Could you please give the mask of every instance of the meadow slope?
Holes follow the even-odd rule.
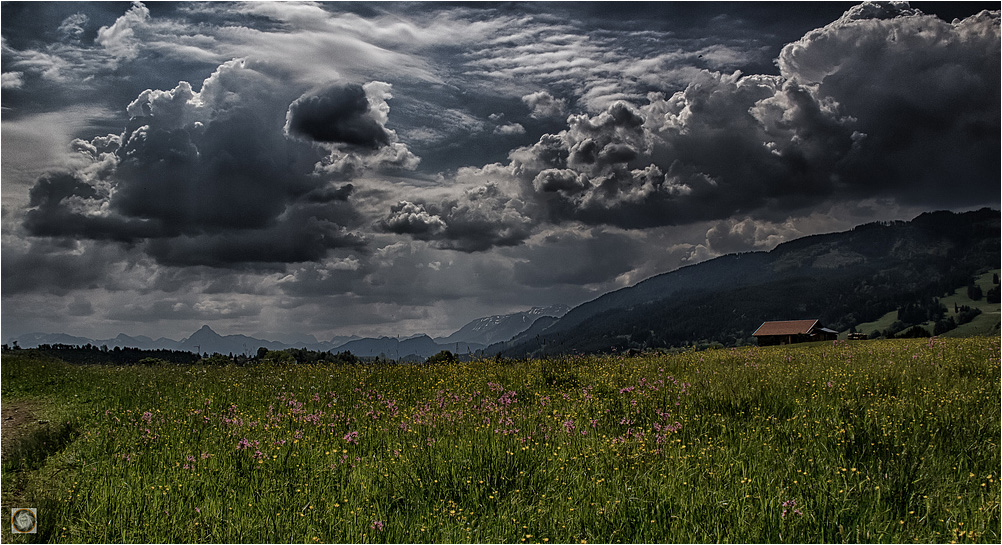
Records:
[[[39,534],[3,537],[12,542],[638,542],[1000,542],[1000,344],[998,336],[981,338],[866,341],[644,355],[387,366],[73,366],[18,350],[3,354],[2,405],[29,408],[34,416],[18,437],[4,433],[3,508],[30,506],[39,509]]]

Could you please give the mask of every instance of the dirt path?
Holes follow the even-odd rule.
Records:
[[[21,439],[30,434],[39,422],[35,415],[35,406],[30,401],[5,401],[0,404],[0,455],[6,455]]]

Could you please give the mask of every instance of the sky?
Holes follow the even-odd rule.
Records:
[[[269,334],[271,338],[448,334],[475,318],[558,303],[573,306],[656,275],[732,252],[769,250],[785,241],[874,221],[911,219],[924,211],[1000,207],[1000,3],[584,3],[4,2],[2,9],[2,339],[32,332],[58,332],[100,339],[122,334],[182,339],[206,323],[220,334]]]

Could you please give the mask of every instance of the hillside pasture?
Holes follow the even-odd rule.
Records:
[[[10,542],[486,542],[515,543],[658,542],[1000,542],[1000,338],[985,338],[864,341],[662,354],[382,366],[260,365],[73,366],[18,350],[3,354],[2,404],[30,407],[36,423],[9,442],[4,430],[3,507],[37,507],[40,533],[3,537]]]
[[[989,303],[984,296],[977,300],[972,300],[968,295],[966,287],[959,287],[950,294],[939,298],[939,302],[947,309],[946,317],[955,316],[955,307],[966,306],[980,310],[981,314],[977,316],[971,321],[941,335],[943,337],[960,338],[974,336],[998,335],[1002,318],[1002,306],[998,303]],[[863,323],[856,326],[856,331],[870,335],[873,331],[883,332],[890,328],[898,318],[898,311],[894,310],[885,314],[875,321]],[[993,276],[1001,274],[999,269],[994,269],[978,276],[974,281],[981,289],[983,294],[987,294],[989,290],[998,285],[993,283]],[[926,322],[918,324],[908,324],[919,326],[932,333],[935,326],[935,322]],[[845,339],[849,331],[840,332],[840,338]]]

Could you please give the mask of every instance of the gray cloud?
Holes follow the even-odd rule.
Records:
[[[23,75],[24,76],[23,72],[17,71],[12,71],[10,72],[4,72],[0,81],[3,89],[20,89],[24,83]]]
[[[643,106],[618,101],[596,115],[571,114],[566,131],[544,136],[534,145],[512,151],[508,165],[491,170],[509,180],[478,200],[478,211],[518,201],[525,233],[544,223],[578,222],[635,229],[724,219],[736,215],[775,220],[817,204],[880,197],[935,206],[946,202],[969,205],[997,198],[999,131],[999,12],[986,12],[952,24],[901,6],[863,6],[851,9],[845,16],[784,49],[779,61],[781,76],[729,74],[702,71],[682,90],[669,97],[652,92]],[[476,237],[481,243],[461,245],[467,250],[493,247],[491,235],[508,227],[507,222],[484,222]],[[447,226],[437,232],[446,241],[457,218],[426,204]],[[526,238],[501,238],[510,245]]]
[[[788,238],[880,219],[907,219],[928,208],[997,205],[999,131],[999,13],[992,11],[951,23],[899,4],[863,4],[846,11],[830,3],[797,10],[788,5],[628,4],[480,6],[442,5],[259,3],[132,4],[5,3],[3,22],[3,286],[6,329],[137,329],[153,335],[186,335],[210,319],[220,333],[286,329],[293,322],[316,334],[450,332],[469,319],[537,304],[583,302],[601,292],[725,252],[767,248]],[[931,8],[970,15],[970,6]]]
[[[88,15],[78,12],[69,16],[59,25],[58,30],[64,40],[79,41],[85,31],[85,27],[89,21]]]
[[[70,304],[67,305],[67,313],[72,316],[90,316],[94,314],[94,308],[90,301],[80,296],[76,296]]]
[[[289,134],[302,136],[315,141],[327,143],[341,143],[375,149],[389,144],[389,137],[382,125],[370,115],[370,108],[364,89],[359,85],[330,86],[318,93],[309,93],[292,102],[288,110],[286,128]]]
[[[645,249],[639,241],[627,234],[592,230],[583,232],[568,231],[553,233],[541,238],[537,244],[530,244],[512,255],[517,259],[513,271],[517,284],[539,288],[561,285],[584,286],[595,284],[606,284],[614,280],[619,275],[633,270],[639,261],[645,258]]]
[[[391,207],[390,215],[381,222],[382,229],[390,232],[400,234],[409,234],[419,239],[434,237],[444,232],[446,225],[440,216],[429,214],[423,204],[417,204],[406,201],[401,201]]]
[[[509,123],[497,126],[494,131],[494,134],[501,135],[518,135],[525,134],[526,130],[521,124],[517,123]]]
[[[146,90],[126,108],[131,118],[123,134],[75,141],[74,148],[92,162],[73,173],[44,175],[33,186],[24,226],[34,236],[75,237],[138,243],[163,264],[227,267],[258,263],[280,263],[317,260],[333,248],[364,248],[364,236],[350,230],[363,224],[351,201],[352,185],[332,186],[313,173],[324,151],[288,138],[281,131],[288,110],[295,127],[312,127],[294,123],[324,110],[329,101],[287,108],[280,82],[242,59],[221,65],[197,93],[186,81],[169,91]],[[347,95],[366,98],[362,87],[345,87]],[[387,140],[377,116],[386,117],[385,110],[369,120]]]
[[[138,56],[141,40],[137,33],[142,33],[142,29],[150,21],[150,13],[148,8],[137,0],[127,12],[116,20],[114,24],[99,28],[95,42],[105,48],[113,57],[126,60],[131,60]]]
[[[777,60],[783,76],[816,85],[819,94],[838,104],[854,121],[854,126],[864,138],[852,160],[839,172],[857,192],[887,191],[906,203],[968,206],[998,197],[998,150],[1000,146],[999,74],[1000,42],[999,11],[986,11],[951,23],[900,4],[877,5],[863,4],[853,8],[835,22],[806,34],[802,39],[785,47]]]
[[[536,222],[528,216],[526,204],[518,198],[507,195],[496,183],[488,183],[467,190],[461,197],[446,200],[440,203],[414,203],[403,201],[393,206],[388,216],[378,223],[384,230],[400,234],[408,234],[419,240],[435,240],[438,247],[470,252],[482,251],[497,246],[511,246],[519,244],[529,237]]]
[[[566,100],[553,97],[549,92],[544,90],[528,94],[521,97],[522,100],[532,111],[530,115],[535,118],[558,117],[565,115],[567,105]]]
[[[16,294],[35,293],[65,295],[79,289],[87,289],[106,283],[106,278],[113,278],[124,255],[120,250],[91,242],[65,242],[46,239],[40,239],[28,242],[5,239],[3,245],[2,274],[3,278],[2,289],[5,297]]]

